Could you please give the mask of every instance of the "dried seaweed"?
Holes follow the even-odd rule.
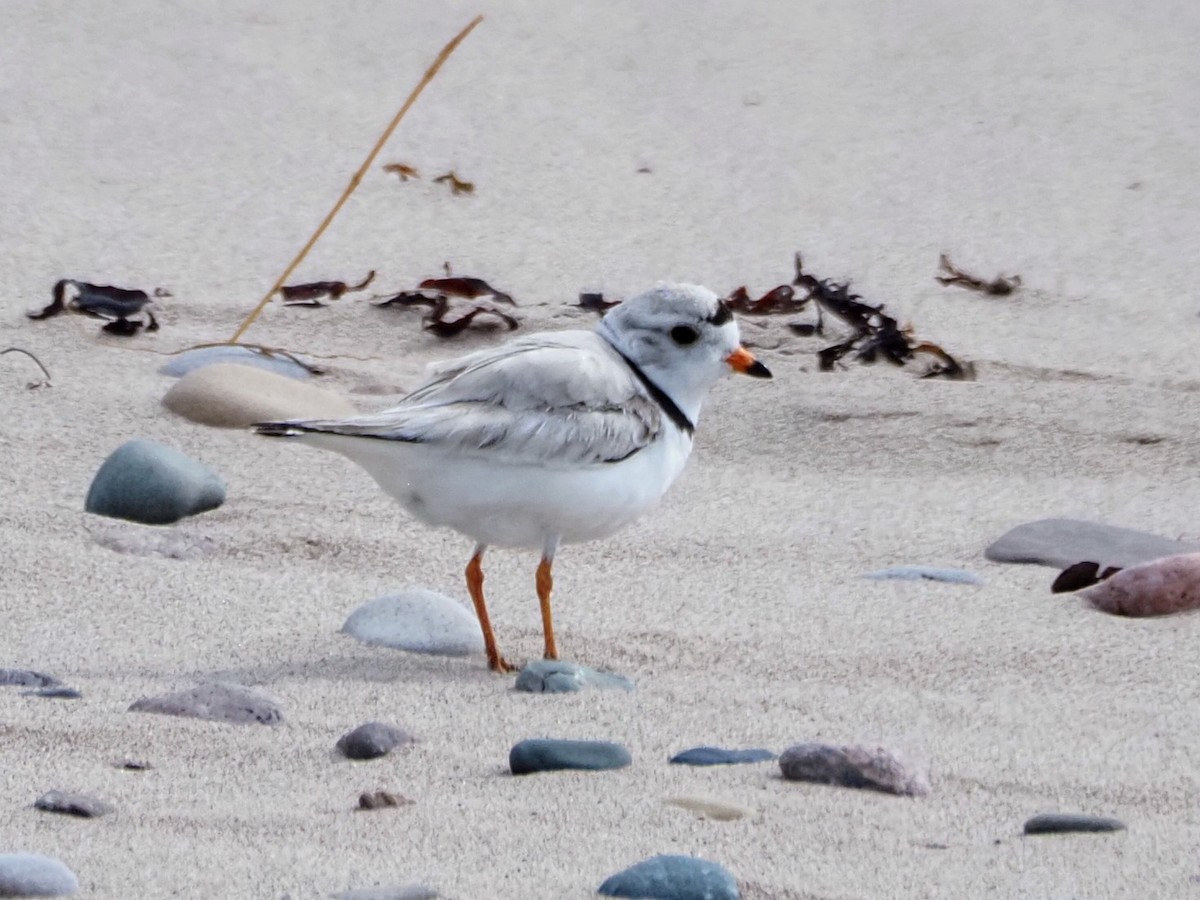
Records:
[[[471,299],[487,296],[491,297],[496,301],[516,305],[510,294],[495,289],[485,281],[478,278],[449,275],[449,267],[448,263],[444,265],[447,271],[447,277],[426,279],[419,284],[421,290],[430,290],[445,294]]]
[[[286,306],[303,306],[322,307],[326,305],[320,302],[320,298],[339,299],[346,293],[364,290],[373,280],[376,274],[375,270],[370,270],[367,276],[356,285],[348,285],[343,281],[321,281],[280,287],[280,292]]]
[[[10,353],[19,353],[24,355],[31,359],[38,367],[44,375],[44,380],[29,382],[25,385],[29,389],[34,389],[52,386],[50,373],[38,358],[31,352],[19,347],[10,347],[0,351],[0,355],[4,355]]]
[[[482,315],[492,317],[509,330],[514,330],[520,326],[518,320],[512,316],[501,312],[489,303],[475,303],[466,312],[454,319],[445,318],[452,308],[451,296],[473,300],[485,298],[515,306],[515,302],[509,294],[495,289],[483,279],[448,275],[442,278],[424,279],[417,290],[402,291],[380,299],[375,305],[380,307],[397,306],[403,307],[424,306],[431,311],[423,318],[423,328],[442,338],[449,338],[459,334],[469,327]],[[449,265],[444,267],[449,273]]]
[[[1051,591],[1056,594],[1076,591],[1099,583],[1121,571],[1121,567],[1110,566],[1101,571],[1099,563],[1086,561],[1076,563],[1063,570],[1052,584]]]
[[[446,308],[440,308],[435,311],[434,315],[426,318],[424,324],[425,329],[442,338],[448,338],[463,332],[480,315],[490,315],[500,320],[510,331],[520,327],[517,319],[494,308],[483,306],[476,306],[455,320],[443,320]]]
[[[596,312],[602,314],[609,309],[621,303],[621,300],[607,300],[601,292],[580,292],[578,300],[578,307],[587,311]]]
[[[403,163],[390,163],[382,166],[383,171],[390,174],[396,174],[400,179],[403,182],[420,177],[419,171],[414,167]]]
[[[473,194],[475,189],[474,183],[460,179],[453,170],[433,179],[434,183],[448,183],[454,195],[469,194]]]
[[[159,325],[151,308],[154,299],[172,296],[169,292],[157,287],[152,295],[141,289],[129,289],[106,285],[99,285],[73,279],[60,279],[52,288],[52,302],[40,311],[27,314],[30,319],[39,320],[50,318],[65,312],[106,320],[102,330],[115,335],[131,336],[144,328],[147,332],[158,331]],[[68,291],[73,291],[74,295],[68,298]]]
[[[939,268],[944,274],[935,276],[936,280],[943,285],[955,285],[994,296],[1007,296],[1021,286],[1022,280],[1020,275],[1008,276],[1001,274],[990,280],[983,280],[954,266],[944,252],[939,258]]]

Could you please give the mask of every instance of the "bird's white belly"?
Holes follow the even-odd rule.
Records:
[[[302,439],[307,443],[339,452],[360,465],[413,516],[430,525],[449,527],[486,545],[541,548],[554,539],[568,544],[610,536],[655,505],[682,470],[691,449],[691,438],[670,428],[651,445],[622,461],[577,468],[514,464],[475,456],[454,456],[435,446],[326,434],[307,434]]]

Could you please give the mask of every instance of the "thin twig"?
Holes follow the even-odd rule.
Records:
[[[0,351],[0,355],[16,352],[23,354],[30,358],[41,370],[45,376],[45,384],[50,386],[52,379],[50,373],[37,357],[32,353],[22,348],[14,347],[10,347]]]
[[[418,84],[410,94],[404,104],[378,139],[360,168],[355,173],[341,196],[299,253],[242,323],[232,337],[229,343],[237,343],[242,336],[307,255],[358,186],[375,159],[402,119],[448,58],[484,17],[478,15],[443,48]]]

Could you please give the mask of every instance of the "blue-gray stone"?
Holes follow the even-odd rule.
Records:
[[[599,671],[570,662],[555,660],[537,660],[527,664],[517,675],[515,690],[536,693],[552,693],[575,692],[587,687],[632,691],[635,687],[631,680],[618,674]]]
[[[138,700],[129,707],[129,711],[135,711],[196,718],[234,724],[256,724],[276,725],[283,721],[283,712],[276,702],[248,688],[238,685],[211,682],[183,692]]]
[[[739,900],[739,888],[732,874],[719,864],[699,858],[680,855],[659,855],[636,864],[607,878],[600,886],[599,893],[606,896],[624,898],[646,898],[650,900]]]
[[[0,897],[50,897],[70,895],[79,889],[78,881],[73,872],[57,859],[37,854],[24,853],[0,854]]]
[[[219,507],[224,502],[226,494],[223,482],[211,469],[174,449],[145,439],[134,439],[117,448],[104,462],[96,474],[86,497],[85,508],[87,512],[152,525],[170,524],[183,518]]]
[[[345,757],[355,760],[369,760],[384,756],[396,747],[412,741],[412,737],[400,728],[380,722],[374,721],[359,726],[341,737],[336,744],[337,748]]]
[[[568,770],[603,770],[624,768],[632,763],[632,756],[624,746],[612,742],[551,739],[528,739],[515,744],[510,751],[509,763],[512,774],[519,775],[545,771]]]
[[[93,818],[107,815],[113,811],[113,807],[103,800],[84,794],[56,790],[52,790],[38,798],[34,804],[35,808],[44,811],[70,815],[82,818]]]
[[[883,569],[864,574],[862,577],[873,580],[895,580],[918,581],[924,580],[958,584],[981,585],[985,580],[977,574],[961,569],[936,567],[920,565],[903,565]]]
[[[1118,819],[1083,814],[1053,813],[1034,816],[1024,823],[1024,833],[1028,835],[1080,832],[1091,833],[1123,831],[1127,827]]]
[[[50,699],[81,699],[83,695],[79,690],[65,686],[43,688],[38,690],[22,692],[22,696],[32,696]]]
[[[173,356],[159,368],[159,373],[173,377],[180,377],[202,367],[217,363],[230,363],[258,367],[289,378],[308,379],[313,373],[303,365],[283,355],[269,355],[257,349],[244,346],[228,345],[197,348]]]
[[[0,668],[0,686],[16,686],[45,688],[61,686],[61,681],[53,676],[30,670]]]
[[[452,598],[426,589],[410,589],[377,598],[357,609],[348,617],[341,630],[365,643],[420,653],[449,656],[482,655],[484,646],[480,625],[474,614]]]
[[[711,746],[700,746],[683,751],[670,758],[669,763],[697,766],[726,765],[764,762],[776,759],[776,755],[769,750],[761,748],[739,749],[728,749]]]
[[[1200,551],[1200,544],[1178,541],[1136,530],[1074,519],[1044,519],[1020,525],[1006,532],[986,549],[985,557],[996,562],[1035,563],[1062,569],[1080,562],[1096,562],[1103,568],[1110,566],[1129,567],[1161,557]]]

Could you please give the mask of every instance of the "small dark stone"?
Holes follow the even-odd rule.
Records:
[[[412,741],[412,737],[400,728],[383,723],[372,721],[359,726],[341,737],[336,744],[337,748],[345,757],[355,760],[368,760],[377,758],[385,755],[398,746]]]
[[[86,818],[100,817],[113,811],[113,806],[101,800],[84,794],[54,790],[45,794],[34,802],[34,807],[40,810]]]
[[[659,855],[638,863],[607,878],[599,888],[599,893],[606,896],[624,898],[646,898],[650,900],[738,900],[740,893],[735,879],[725,868],[716,863],[694,857],[679,855]]]
[[[79,690],[64,686],[43,688],[39,690],[22,692],[22,696],[32,696],[53,699],[81,699],[83,695]]]
[[[778,758],[782,774],[785,779],[864,789],[869,789],[909,796],[925,796],[930,790],[926,775],[908,769],[894,754],[881,747],[839,746],[816,743],[802,743],[789,748]]]
[[[575,692],[587,687],[633,691],[634,683],[624,676],[596,670],[570,662],[555,660],[537,660],[527,664],[517,675],[515,687],[518,691],[541,693]]]
[[[255,691],[239,685],[219,683],[209,683],[183,692],[138,700],[128,710],[196,718],[235,724],[257,724],[276,725],[283,721],[283,712],[276,702]]]
[[[413,805],[415,801],[401,795],[386,791],[376,791],[372,792],[364,792],[359,796],[358,806],[359,810],[372,810],[384,808],[392,808]]]
[[[629,750],[614,742],[547,739],[529,739],[518,743],[511,748],[509,761],[512,774],[519,775],[538,772],[570,769],[583,770],[603,770],[623,768],[633,763]]]
[[[670,758],[670,763],[697,766],[725,765],[763,762],[775,760],[777,756],[769,750],[761,748],[741,749],[728,749],[711,746],[700,746],[683,751]]]
[[[56,687],[61,686],[62,682],[53,676],[30,670],[0,668],[0,686],[18,686],[39,688]]]
[[[113,762],[112,767],[128,771],[144,771],[152,769],[153,765],[148,762],[131,759],[118,760]]]
[[[1125,830],[1126,826],[1118,819],[1080,814],[1053,813],[1037,815],[1026,821],[1024,825],[1024,834],[1031,835],[1080,832],[1095,833]]]

